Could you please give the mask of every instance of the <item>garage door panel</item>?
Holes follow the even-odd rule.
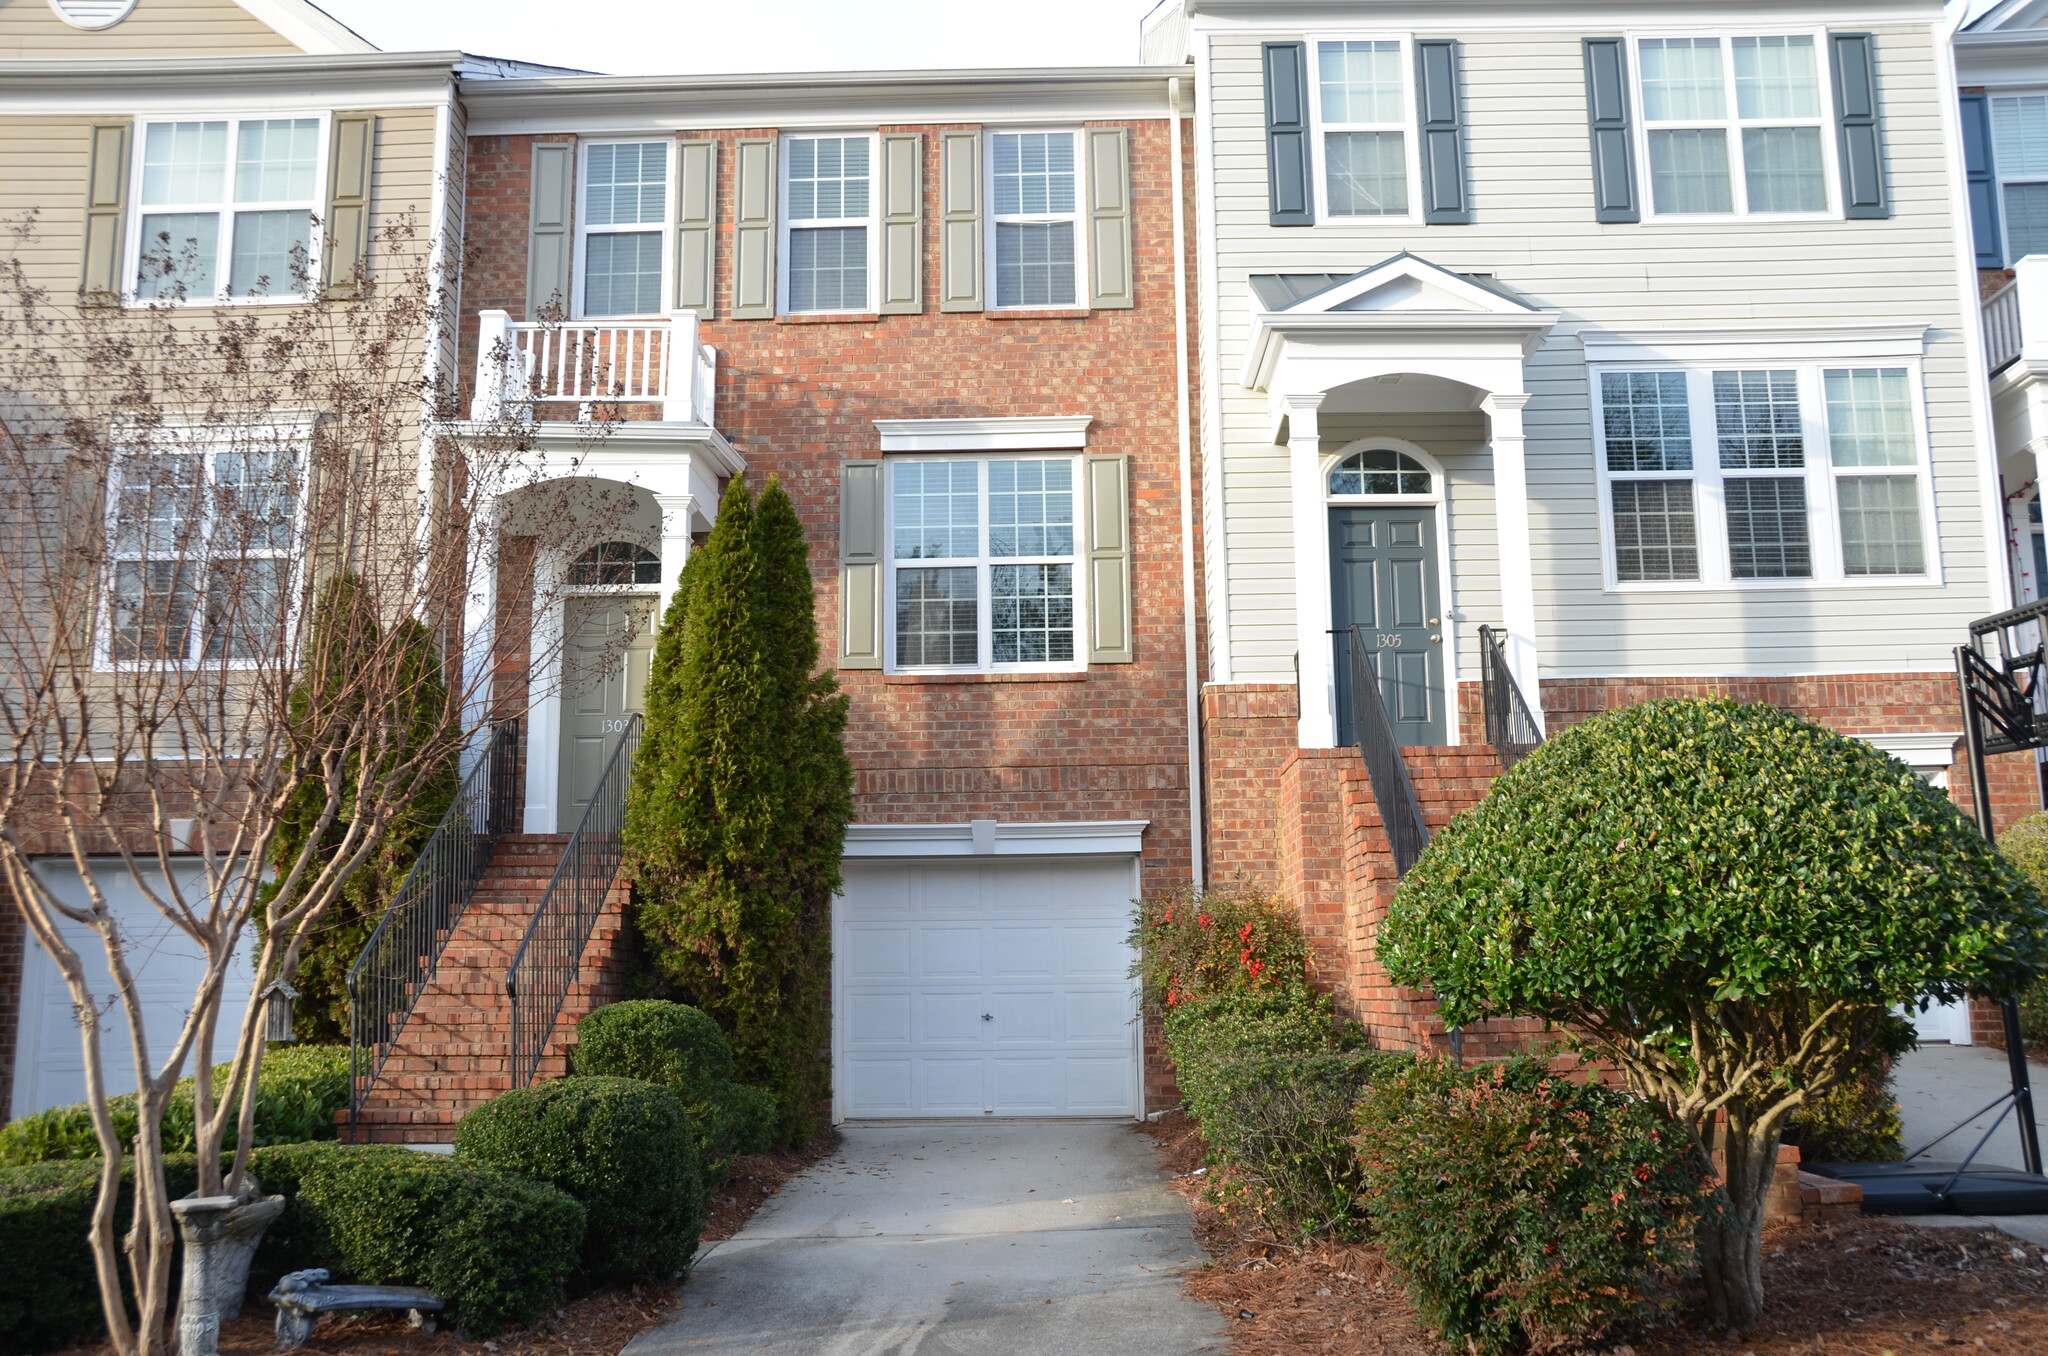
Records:
[[[912,914],[924,920],[954,919],[980,920],[989,914],[987,868],[976,865],[941,864],[920,864],[912,868],[909,894]]]
[[[947,983],[979,983],[984,975],[984,936],[981,924],[949,922],[924,924],[918,931],[916,976],[921,981]]]
[[[1116,925],[1085,925],[1069,924],[1062,929],[1062,974],[1067,981],[1122,980],[1129,976],[1127,939],[1130,929],[1127,921]]]
[[[981,1047],[986,1042],[983,996],[978,992],[921,992],[913,998],[917,1008],[916,1038],[919,1045],[949,1047]]]
[[[1068,1043],[1078,1045],[1127,1047],[1132,1041],[1131,1021],[1133,1014],[1132,993],[1127,987],[1122,989],[1105,989],[1077,992],[1069,989],[1063,996],[1064,1035]]]
[[[846,968],[849,979],[855,982],[908,982],[912,976],[911,960],[913,932],[909,927],[878,926],[870,924],[849,928],[846,939]]]
[[[1067,1107],[1072,1114],[1122,1115],[1135,1101],[1132,1064],[1128,1058],[1103,1057],[1099,1058],[1069,1057],[1065,1062]]]
[[[914,1077],[917,1061],[909,1057],[886,1059],[851,1056],[845,1061],[845,1079],[849,1094],[848,1107],[850,1114],[861,1117],[897,1117],[917,1114],[917,1100],[914,1089]],[[856,1103],[850,1099],[856,1095],[861,1099]]]
[[[1024,979],[1055,979],[1060,975],[1063,949],[1062,928],[1050,925],[1022,925],[998,923],[992,926],[993,938],[991,974],[998,981]]]
[[[969,1059],[926,1058],[919,1061],[922,1085],[919,1111],[910,1114],[960,1115],[980,1115],[986,1110],[985,1083],[986,1062],[980,1057]]]
[[[1054,1115],[1061,1107],[1061,1060],[1051,1056],[1028,1058],[998,1056],[992,1060],[994,1088],[993,1109],[998,1115]]]
[[[1061,996],[1051,988],[1022,990],[999,990],[990,996],[990,1009],[993,1020],[989,1025],[993,1041],[998,1047],[1032,1044],[1052,1046],[1061,1043]]]
[[[896,993],[850,993],[845,1000],[844,1022],[848,1049],[867,1049],[884,1046],[907,1047],[913,1043],[913,997],[908,991]]]

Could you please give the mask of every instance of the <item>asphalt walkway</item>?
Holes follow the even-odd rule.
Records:
[[[2010,1089],[2010,1069],[2006,1053],[1992,1048],[1929,1043],[1903,1055],[1894,1068],[1893,1090],[1900,1103],[1905,1150],[1912,1153]],[[1934,1215],[1903,1218],[1926,1227],[1993,1226],[2015,1237],[2048,1249],[2048,1215],[1981,1217]],[[1974,1161],[1985,1166],[2021,1167],[2022,1159],[2015,1118],[2008,1112]],[[1942,1141],[1928,1158],[1959,1162],[1991,1129],[1998,1118],[1995,1112],[1975,1116],[1968,1126]],[[2037,1061],[2029,1066],[2037,1116],[2048,1120],[2048,1067]]]
[[[845,1130],[842,1150],[789,1183],[730,1241],[708,1245],[681,1293],[677,1315],[629,1344],[625,1356],[676,1356],[708,1352],[790,1353],[808,1356],[1086,1356],[1144,1352],[1148,1356],[1223,1351],[1221,1317],[1181,1294],[1177,1271],[1201,1259],[1183,1202],[1168,1190],[1153,1146],[1126,1122],[1007,1122],[990,1124],[855,1127]]]

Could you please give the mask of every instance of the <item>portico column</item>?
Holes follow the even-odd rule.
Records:
[[[1532,539],[1527,476],[1523,411],[1531,396],[1520,392],[1494,392],[1481,403],[1491,420],[1490,446],[1493,462],[1503,628],[1506,632],[1505,651],[1510,670],[1540,730],[1544,724],[1539,687],[1540,653],[1537,638]]]
[[[660,592],[656,625],[672,601],[692,546],[692,528],[695,516],[696,498],[689,494],[655,494],[655,498],[662,515]]]
[[[1318,412],[1323,392],[1282,396],[1279,404],[1288,421],[1295,563],[1298,693],[1298,747],[1327,749],[1335,744],[1335,678],[1330,630],[1332,624],[1327,503],[1321,472]]]
[[[479,732],[494,714],[496,619],[499,561],[501,545],[498,498],[485,498],[470,522],[465,550],[471,577],[465,591],[461,646],[463,728]],[[487,747],[487,740],[474,738],[464,762],[464,774]]]

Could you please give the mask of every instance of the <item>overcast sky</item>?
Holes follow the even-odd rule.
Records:
[[[1032,0],[1021,6],[982,0],[570,0],[316,0],[323,8],[387,51],[451,49],[619,74],[750,72],[1009,66],[1134,64],[1138,58],[1138,24],[1154,0]]]

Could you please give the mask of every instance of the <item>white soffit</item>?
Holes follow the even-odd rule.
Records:
[[[1923,354],[1929,327],[1921,325],[1643,329],[1625,332],[1596,329],[1578,331],[1588,364],[1635,362],[1712,362],[1811,361],[1845,362],[1919,359]]]
[[[1016,822],[977,820],[956,823],[854,824],[847,827],[842,855],[848,858],[967,857],[1003,857],[1109,855],[1134,856],[1140,854],[1149,820]]]
[[[883,453],[1010,450],[1059,450],[1084,448],[1093,415],[980,418],[881,419],[873,421],[880,435]]]

